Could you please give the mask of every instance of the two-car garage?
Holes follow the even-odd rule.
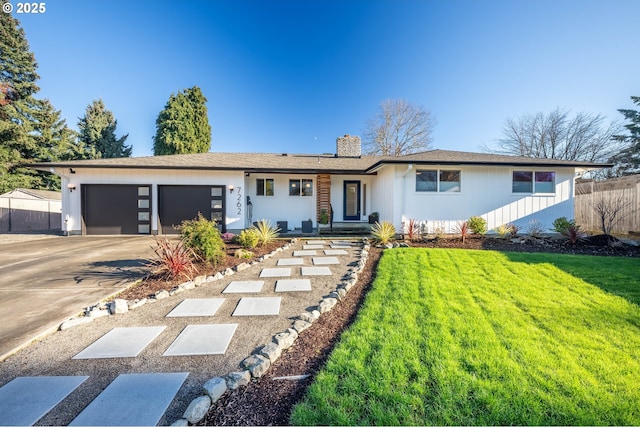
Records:
[[[82,184],[81,191],[83,233],[89,235],[140,234],[150,234],[155,225],[153,220],[155,213],[153,200],[154,192],[153,185],[105,184]],[[178,232],[177,227],[182,221],[196,218],[200,212],[207,219],[215,220],[221,231],[225,233],[225,187],[220,185],[157,185],[157,229],[160,234],[174,234]]]

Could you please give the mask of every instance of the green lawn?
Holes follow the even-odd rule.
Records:
[[[291,424],[371,425],[640,425],[640,306],[640,259],[437,249],[394,249],[385,252],[379,264],[377,278],[356,321],[347,332],[291,417]]]

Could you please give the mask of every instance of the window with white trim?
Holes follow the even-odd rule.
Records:
[[[256,181],[256,196],[274,196],[274,179],[266,178],[257,178]]]
[[[289,179],[289,196],[313,196],[313,180],[309,179]]]
[[[416,172],[416,192],[461,192],[461,170],[456,170],[418,169]]]
[[[555,193],[555,172],[551,171],[532,171],[516,170],[512,172],[512,193]]]

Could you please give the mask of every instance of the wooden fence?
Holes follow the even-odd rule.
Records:
[[[581,225],[583,230],[593,232],[601,231],[600,218],[594,206],[599,203],[603,203],[613,209],[619,210],[620,219],[612,228],[612,234],[628,234],[640,232],[640,174],[602,181],[582,180],[576,181],[575,194],[575,208],[574,215],[577,224]]]

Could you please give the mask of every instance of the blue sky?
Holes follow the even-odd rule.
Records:
[[[634,107],[629,97],[640,95],[640,33],[637,29],[640,1],[634,0],[409,1],[330,1],[212,0],[208,1],[118,0],[47,0],[44,15],[17,14],[39,65],[39,97],[49,98],[74,130],[89,103],[101,97],[118,120],[118,135],[128,133],[134,156],[151,155],[156,118],[171,94],[197,84],[206,96],[212,133],[212,151],[253,152],[335,153],[335,138],[346,133],[360,135],[382,100],[403,98],[430,110],[437,118],[432,148],[477,152],[500,137],[505,119],[529,113],[548,112],[557,107],[605,115],[609,120],[622,118],[617,109]]]

